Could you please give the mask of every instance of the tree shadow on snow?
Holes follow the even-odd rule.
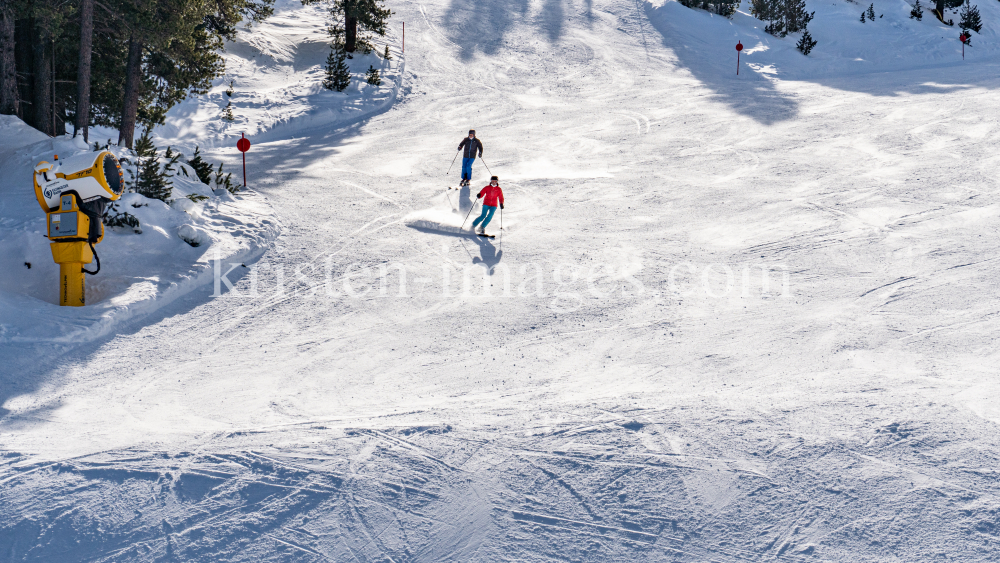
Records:
[[[449,35],[449,39],[458,46],[460,59],[467,61],[473,58],[477,51],[491,56],[503,49],[505,36],[518,21],[527,21],[530,7],[528,0],[484,0],[473,2],[462,0],[452,0],[443,20],[444,28]],[[539,18],[535,23],[552,43],[558,41],[564,33],[565,14],[563,5],[566,0],[545,0]],[[589,14],[590,6],[589,0],[586,6]]]
[[[702,10],[687,8],[676,2],[667,2],[656,8],[646,1],[645,10],[649,21],[661,37],[662,44],[675,54],[678,64],[715,93],[715,98],[739,113],[766,125],[791,119],[798,115],[799,105],[792,94],[780,91],[778,87],[782,81],[810,82],[839,90],[878,96],[894,96],[902,94],[945,94],[974,87],[1000,88],[995,61],[985,59],[965,65],[959,65],[936,51],[923,62],[907,62],[908,67],[889,59],[875,57],[871,61],[846,55],[826,56],[821,53],[805,57],[794,48],[796,35],[781,39],[761,31],[763,24],[745,13],[737,12],[731,20]],[[736,76],[737,56],[735,48],[738,41],[744,45],[740,67],[740,76]]]
[[[685,7],[676,2],[667,2],[658,8],[644,2],[647,18],[658,32],[664,45],[676,55],[678,64],[689,72],[704,85],[714,91],[716,100],[725,104],[738,113],[766,125],[793,119],[798,115],[799,104],[791,95],[779,91],[773,81],[746,67],[745,57],[738,76],[736,43],[742,41],[748,49],[755,46],[743,32],[731,21],[721,16]],[[692,33],[690,22],[694,17],[703,20],[697,28],[700,33]]]

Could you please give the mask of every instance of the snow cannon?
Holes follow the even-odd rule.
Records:
[[[47,232],[54,261],[60,265],[60,306],[85,306],[85,274],[97,275],[101,266],[93,245],[103,240],[104,231],[102,219],[107,204],[120,198],[124,190],[123,172],[117,158],[109,151],[74,156],[61,162],[56,154],[54,163],[43,161],[34,168],[34,187],[37,200],[47,216]],[[97,269],[92,272],[83,268],[97,257]]]

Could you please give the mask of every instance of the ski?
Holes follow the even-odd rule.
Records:
[[[495,235],[491,235],[482,233],[477,233],[477,236],[489,238],[495,238]]]

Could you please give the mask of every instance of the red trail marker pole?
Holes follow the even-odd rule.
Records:
[[[739,70],[740,62],[739,64],[740,57],[740,53],[743,49],[743,47],[742,43],[738,41],[736,48],[738,55],[737,69],[737,73],[735,74],[739,75]]]
[[[966,42],[969,38],[969,36],[964,33],[963,32],[960,36],[960,40],[962,43],[962,55],[964,61],[964,47],[966,43]]]
[[[245,188],[247,184],[246,177],[246,153],[250,148],[251,144],[249,140],[245,138],[245,134],[241,133],[241,139],[237,142],[237,146],[238,150],[242,153],[243,157],[243,166],[244,184]]]
[[[405,54],[405,22],[402,22],[402,47],[401,52]]]

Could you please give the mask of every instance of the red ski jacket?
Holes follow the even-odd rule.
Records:
[[[496,207],[499,205],[503,205],[504,201],[503,192],[499,186],[486,185],[479,193],[477,197],[482,197],[484,206]]]

